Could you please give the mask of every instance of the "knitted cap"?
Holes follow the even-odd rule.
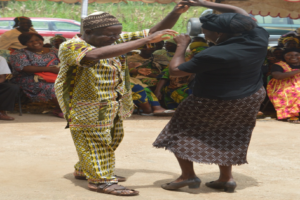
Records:
[[[108,13],[100,11],[100,12],[93,13],[88,16],[89,17],[84,18],[83,23],[83,28],[86,29],[93,29],[105,27],[116,25],[122,25],[118,20],[117,18],[112,15],[111,15]]]

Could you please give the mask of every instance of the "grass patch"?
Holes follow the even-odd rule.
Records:
[[[140,2],[128,2],[128,4],[123,2],[116,4],[111,3],[101,4],[93,3],[89,4],[88,11],[89,14],[97,11],[104,11],[116,16],[123,25],[123,31],[135,31],[150,28],[165,17],[173,9],[176,4],[175,3],[167,4],[160,4],[156,3],[152,4],[148,4]],[[72,19],[80,21],[81,9],[81,5],[75,4],[68,4],[61,2],[57,3],[43,0],[41,1],[36,1],[18,2],[9,1],[6,7],[1,8],[1,17],[15,17],[19,16],[36,17],[48,17]],[[205,10],[205,8],[193,7],[190,10],[182,15],[173,29],[180,33],[185,33],[187,20],[192,17],[199,17],[201,13]]]

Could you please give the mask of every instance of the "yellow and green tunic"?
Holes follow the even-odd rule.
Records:
[[[114,175],[115,161],[115,156],[114,152],[122,140],[124,134],[123,129],[123,120],[131,115],[133,110],[133,103],[131,95],[131,91],[128,68],[126,68],[126,62],[120,62],[121,57],[116,57],[92,62],[82,60],[86,54],[95,48],[80,38],[76,36],[74,38],[65,42],[60,46],[59,55],[61,63],[61,68],[55,84],[55,92],[61,108],[69,124],[70,129],[76,148],[79,157],[79,161],[75,166],[76,171],[85,175],[90,182],[95,183],[113,183],[118,181]],[[143,31],[121,34],[119,40],[115,43],[121,43],[142,38],[148,36],[148,30]]]

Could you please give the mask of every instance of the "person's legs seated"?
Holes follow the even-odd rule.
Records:
[[[162,107],[161,106],[157,98],[153,92],[148,88],[145,88],[140,85],[136,84],[132,86],[132,93],[133,101],[135,104],[136,105],[142,109],[144,114],[149,115],[171,115],[175,112],[172,110],[167,110]]]
[[[0,120],[14,120],[14,118],[7,115],[6,112],[7,111],[13,111],[14,109],[15,99],[18,94],[20,90],[19,86],[12,84],[4,82],[5,83],[0,83]]]

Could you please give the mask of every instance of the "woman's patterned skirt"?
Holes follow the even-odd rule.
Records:
[[[253,130],[256,123],[256,116],[265,97],[266,93],[264,88],[262,88],[250,96],[244,98],[232,100],[209,99],[196,97],[192,94],[180,104],[177,109],[171,120],[159,135],[153,145],[158,148],[164,148],[172,152],[178,157],[194,162],[210,164],[217,164],[223,166],[247,164],[247,152]]]

